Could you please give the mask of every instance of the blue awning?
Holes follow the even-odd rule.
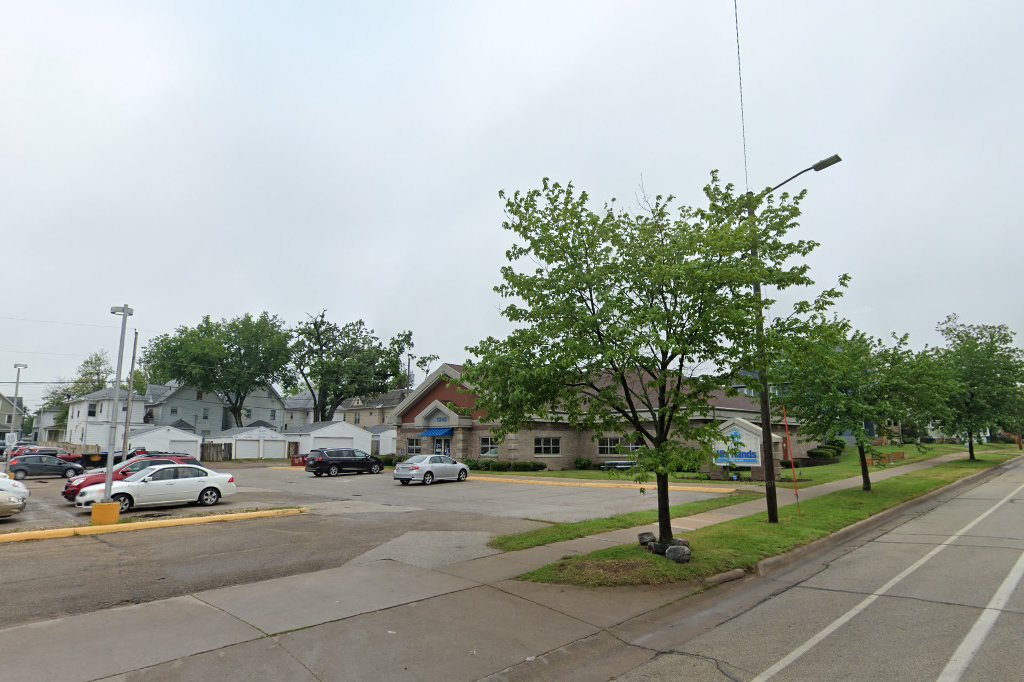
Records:
[[[447,428],[431,428],[419,434],[422,437],[451,437],[453,433],[453,428],[449,427]]]

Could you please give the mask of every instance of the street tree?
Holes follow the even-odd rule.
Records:
[[[155,337],[143,352],[143,364],[151,380],[157,383],[173,381],[217,394],[225,401],[236,426],[241,426],[244,401],[254,391],[287,379],[287,368],[290,358],[290,334],[280,318],[263,311],[258,317],[247,314],[228,320],[215,321],[206,315],[196,327],[181,326],[173,333]]]
[[[926,424],[942,416],[950,386],[945,369],[931,350],[915,352],[909,347],[908,336],[894,337],[891,345],[852,328],[847,320],[817,318],[808,329],[808,334],[790,338],[777,368],[779,384],[779,402],[800,424],[800,438],[826,441],[850,434],[857,445],[864,491],[871,491],[868,463],[868,451],[873,437],[867,427],[871,423],[880,435],[893,435],[895,423]]]
[[[786,240],[788,231],[795,226],[802,196],[738,195],[714,175],[705,190],[707,208],[673,207],[673,197],[655,197],[634,214],[607,203],[602,210],[592,211],[587,193],[545,179],[541,188],[506,196],[506,228],[518,238],[506,254],[510,263],[501,269],[503,281],[494,291],[510,301],[501,312],[516,328],[504,340],[490,337],[467,349],[477,358],[467,362],[462,379],[472,387],[487,418],[500,423],[495,434],[499,439],[538,419],[557,420],[602,434],[617,434],[630,443],[643,443],[635,453],[637,478],[642,481],[653,473],[656,482],[660,541],[672,539],[668,497],[668,476],[683,461],[698,457],[708,462],[718,434],[715,425],[690,418],[708,415],[711,393],[729,385],[738,368],[753,357],[754,322],[761,309],[751,289],[754,281],[779,288],[812,284],[802,259],[816,246],[815,242]],[[755,243],[761,258],[750,258]]]
[[[66,426],[68,414],[69,402],[77,398],[106,388],[114,372],[109,356],[104,350],[98,350],[88,355],[79,366],[73,379],[52,384],[43,393],[43,408],[57,410],[56,424],[61,427]]]
[[[937,328],[947,342],[940,356],[954,382],[954,389],[949,396],[947,416],[940,423],[943,432],[948,435],[967,435],[969,459],[975,460],[974,441],[984,430],[998,426],[1002,421],[1013,420],[1019,404],[1020,386],[1024,379],[1024,351],[1013,345],[1014,333],[1005,325],[965,324],[954,313],[941,322]]]
[[[385,344],[360,320],[340,325],[327,319],[325,310],[298,324],[292,331],[290,376],[288,382],[289,387],[303,386],[312,397],[315,421],[331,421],[337,409],[344,400],[357,396],[381,393],[393,388],[404,387],[407,382],[406,370],[403,360],[413,347],[411,331],[402,331]],[[425,356],[417,359],[417,367],[423,368],[437,357]]]

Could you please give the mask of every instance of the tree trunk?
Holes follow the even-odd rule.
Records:
[[[973,431],[969,429],[968,432],[968,437],[969,459],[971,462],[976,460],[974,449],[973,436]]]
[[[244,426],[242,419],[242,409],[241,404],[237,405],[229,405],[229,412],[232,416],[234,420],[236,427],[240,427]]]
[[[659,531],[659,543],[669,543],[673,537],[671,525],[671,521],[668,486],[669,482],[668,474],[656,473],[656,479]]]
[[[871,491],[871,484],[867,459],[866,449],[863,443],[858,442],[858,449],[863,483],[862,487],[863,491]]]

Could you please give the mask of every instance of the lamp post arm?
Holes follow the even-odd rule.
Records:
[[[770,192],[771,191],[773,192],[801,175],[814,169],[813,166],[804,169],[793,175],[777,185],[771,188]]]

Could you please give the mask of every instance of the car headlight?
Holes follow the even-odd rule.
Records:
[[[10,496],[7,498],[9,502],[19,503],[23,501],[23,498],[15,496]]]
[[[72,485],[80,485],[84,479],[80,478],[74,478],[76,479],[71,479],[69,483]]]

